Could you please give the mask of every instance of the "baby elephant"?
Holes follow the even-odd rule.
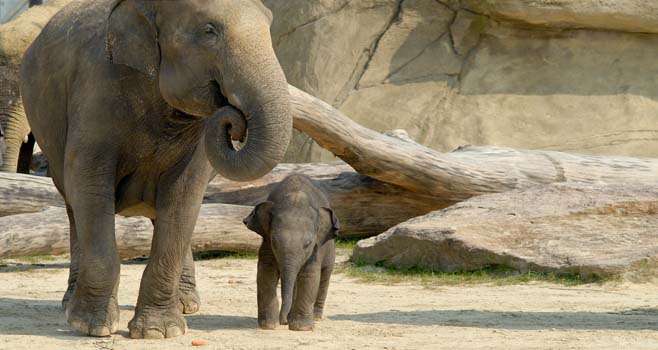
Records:
[[[308,177],[300,175],[291,175],[282,181],[270,194],[267,201],[259,204],[244,221],[249,229],[261,235],[264,239],[259,251],[257,279],[258,321],[262,329],[274,329],[279,324],[289,324],[289,329],[304,331],[313,330],[315,320],[321,319],[335,260],[335,244],[333,240],[337,235],[339,224],[332,210],[326,195]],[[279,277],[281,278],[282,302],[280,313],[277,292]]]

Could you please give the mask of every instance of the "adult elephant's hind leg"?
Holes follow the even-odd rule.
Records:
[[[116,330],[119,317],[119,311],[117,298],[120,264],[114,233],[114,181],[112,167],[104,167],[80,157],[69,165],[70,173],[66,180],[67,196],[73,215],[73,220],[77,239],[73,241],[73,248],[71,277],[73,277],[74,285],[70,298],[65,304],[65,310],[68,322],[74,330],[94,336],[108,336]],[[75,244],[77,240],[78,266],[76,278],[75,271]]]
[[[62,308],[66,310],[67,305],[75,289],[79,271],[79,255],[80,257],[78,246],[77,236],[75,220],[73,211],[70,205],[67,204],[66,207],[70,228],[70,262],[69,271],[68,286],[62,301]]]
[[[181,276],[179,283],[180,301],[181,301],[182,309],[184,314],[192,314],[198,312],[200,307],[200,297],[196,287],[195,271],[193,255],[191,247],[189,247],[186,254],[183,265]]]
[[[192,160],[184,169],[174,168],[161,177],[158,189],[155,226],[150,259],[141,281],[140,291],[134,318],[129,323],[131,338],[147,338],[152,339],[176,337],[186,332],[186,322],[182,315],[179,286],[185,260],[190,248],[191,235],[194,229],[209,176],[203,167],[203,163],[194,165]]]

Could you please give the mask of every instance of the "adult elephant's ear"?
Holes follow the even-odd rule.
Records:
[[[273,206],[273,202],[267,201],[261,203],[257,205],[249,215],[243,221],[247,228],[255,232],[264,237],[268,234],[270,228],[271,216],[271,210]]]
[[[146,1],[132,0],[114,0],[107,23],[106,36],[106,49],[108,59],[114,63],[128,66],[145,74],[151,79],[156,79],[160,60],[160,51],[158,43],[157,30],[155,26],[153,6]]]

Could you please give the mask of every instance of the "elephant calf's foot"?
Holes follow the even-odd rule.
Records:
[[[183,290],[181,287],[179,296],[182,307],[182,314],[192,314],[198,312],[200,308],[200,296],[195,288],[190,290]]]
[[[165,309],[147,309],[139,308],[135,315],[128,325],[131,338],[136,339],[154,339],[171,338],[183,335],[186,331],[186,322],[181,313],[179,308]]]
[[[119,319],[119,309],[117,300],[115,296],[98,298],[84,297],[80,297],[74,292],[68,300],[63,300],[67,321],[73,330],[93,336],[102,337],[109,336],[117,330],[117,326]]]

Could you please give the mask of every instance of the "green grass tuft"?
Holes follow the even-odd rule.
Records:
[[[351,253],[360,239],[358,238],[340,238],[336,239],[336,248],[340,250],[347,250]]]
[[[531,272],[521,273],[507,266],[492,266],[481,270],[475,271],[448,273],[419,268],[399,269],[348,262],[337,271],[363,282],[372,283],[388,284],[411,283],[420,284],[427,287],[440,286],[472,285],[479,284],[508,285],[536,282],[546,282],[571,286],[593,283],[601,283],[605,280],[597,276],[589,278],[584,278],[576,274],[564,274]]]
[[[250,253],[240,253],[224,251],[208,251],[204,252],[194,253],[194,261],[201,260],[224,259],[257,259],[259,255]]]

